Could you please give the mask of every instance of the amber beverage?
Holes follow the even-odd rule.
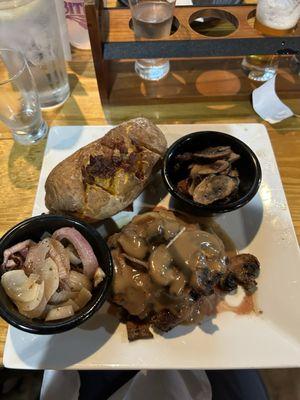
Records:
[[[300,17],[300,0],[259,0],[257,5],[255,25],[254,24],[255,28],[264,34],[272,36],[282,36],[290,34],[295,28]]]

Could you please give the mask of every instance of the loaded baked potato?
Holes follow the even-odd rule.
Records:
[[[89,221],[96,221],[112,216],[130,205],[137,196],[141,193],[148,182],[152,172],[158,165],[167,148],[167,142],[161,130],[148,120],[144,118],[136,118],[120,125],[110,131],[103,137],[83,147],[57,165],[48,176],[45,186],[46,194],[45,203],[51,213],[57,213],[70,214]]]

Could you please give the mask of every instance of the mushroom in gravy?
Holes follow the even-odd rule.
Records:
[[[161,330],[168,330],[181,323],[201,320],[201,305],[204,299],[222,291],[227,292],[236,288],[238,283],[246,288],[255,287],[255,279],[258,274],[259,264],[256,258],[249,255],[244,257],[234,255],[228,257],[222,240],[215,234],[206,230],[198,223],[191,223],[167,210],[158,210],[136,216],[121,232],[110,237],[108,243],[111,249],[114,262],[114,275],[111,302],[121,306],[126,315],[126,319],[131,321],[143,322],[143,329],[137,329],[128,336],[137,339],[138,332],[144,332],[146,337],[151,337],[145,327],[147,323]],[[133,326],[131,322],[127,327]]]

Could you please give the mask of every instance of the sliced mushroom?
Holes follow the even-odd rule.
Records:
[[[219,282],[221,275],[220,273],[213,271],[208,267],[200,267],[202,268],[197,268],[192,274],[190,282],[191,285],[196,292],[208,296],[214,293],[214,288]]]
[[[168,219],[166,219],[162,221],[163,228],[163,232],[164,238],[168,241],[172,239],[178,234],[182,227],[182,225],[176,220]]]
[[[228,267],[230,272],[234,274],[238,283],[243,286],[246,291],[254,291],[257,285],[255,279],[259,276],[260,264],[257,258],[250,254],[241,254],[232,257],[229,259],[229,263]]]
[[[189,179],[187,178],[182,180],[177,183],[177,189],[184,194],[187,195],[189,194]]]
[[[132,267],[138,270],[148,270],[148,263],[145,261],[140,260],[136,258],[129,256],[125,253],[122,253],[122,256],[126,259],[127,263],[128,264]]]
[[[224,171],[230,167],[230,165],[228,161],[220,159],[221,160],[216,160],[215,162],[208,164],[193,164],[189,167],[191,168],[190,175],[193,179],[200,175],[207,175],[217,173]]]
[[[225,252],[224,246],[222,242],[217,236],[205,231],[203,231],[196,229],[198,230],[186,230],[170,245],[169,250],[172,257],[174,264],[189,276],[191,272],[195,271],[197,268],[210,266],[211,260],[207,258],[207,252],[209,247],[209,255],[215,254],[212,262],[219,261],[221,265]]]
[[[220,289],[226,292],[230,292],[237,289],[238,285],[236,277],[234,273],[229,271],[230,272],[225,273],[220,279],[219,285]]]
[[[219,200],[223,199],[227,197],[237,189],[238,185],[237,179],[223,175],[210,175],[204,179],[196,188],[193,195],[193,200],[200,204],[207,205]]]
[[[136,235],[129,236],[129,234],[128,233],[124,233],[119,236],[118,241],[119,243],[122,247],[125,253],[127,253],[129,256],[143,260],[148,252],[148,247],[145,241],[141,238]]]
[[[151,277],[154,281],[160,285],[165,286],[169,285],[176,277],[175,272],[171,265],[173,260],[168,250],[165,245],[160,245],[152,252],[149,258],[149,273]]]
[[[189,161],[193,159],[193,156],[194,154],[190,152],[185,152],[185,153],[177,155],[176,158],[176,160],[183,161]]]
[[[200,175],[194,178],[190,178],[190,186],[188,191],[190,196],[193,197],[193,194],[195,189],[201,182],[204,178],[204,176]]]
[[[237,178],[239,177],[239,173],[237,169],[233,169],[235,170],[231,170],[228,174],[230,177]]]
[[[194,153],[194,157],[207,159],[214,160],[225,158],[231,155],[231,150],[230,146],[216,146],[214,147],[209,147],[205,149],[200,152]]]
[[[229,164],[229,167],[225,170],[219,173],[222,175],[229,175],[231,171],[231,164]]]
[[[170,286],[169,290],[170,294],[177,296],[180,296],[183,292],[185,286],[187,282],[187,280],[184,274],[176,268],[174,268],[175,277]]]
[[[227,159],[228,162],[232,164],[234,162],[240,159],[240,155],[235,153],[232,150],[228,158]]]

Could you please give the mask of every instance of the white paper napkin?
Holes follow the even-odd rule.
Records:
[[[71,400],[78,400],[79,395],[80,383],[80,377],[78,371],[65,371],[45,370],[44,373],[40,396],[40,400],[58,400],[62,399]]]
[[[293,111],[280,100],[276,92],[275,86],[276,82],[276,76],[266,82],[261,86],[253,91],[252,95],[253,107],[257,114],[262,118],[272,124],[278,123],[279,122],[294,115]]]

